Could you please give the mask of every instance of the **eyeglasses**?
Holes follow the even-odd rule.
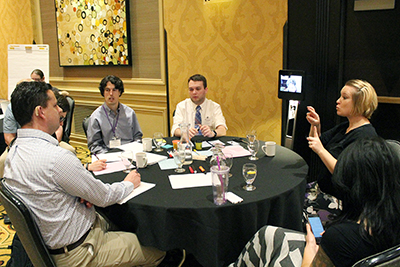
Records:
[[[64,116],[60,117],[60,122],[64,122],[66,118],[67,117],[62,117]]]

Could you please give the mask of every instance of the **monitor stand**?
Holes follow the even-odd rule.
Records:
[[[298,107],[299,101],[295,100],[289,100],[288,114],[287,118],[286,129],[285,133],[284,146],[290,149],[293,149],[293,142],[295,134],[295,130],[297,114]]]

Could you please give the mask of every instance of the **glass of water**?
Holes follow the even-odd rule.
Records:
[[[256,187],[252,185],[257,175],[257,167],[255,164],[251,163],[247,163],[243,165],[242,170],[243,176],[245,180],[246,184],[243,188],[244,190],[248,191],[252,191],[256,189]]]

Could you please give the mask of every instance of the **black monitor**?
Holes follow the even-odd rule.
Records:
[[[293,100],[304,100],[305,92],[305,87],[304,89],[305,81],[304,83],[305,77],[305,72],[300,70],[279,70],[278,98],[282,99]]]

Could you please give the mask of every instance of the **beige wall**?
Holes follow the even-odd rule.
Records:
[[[170,0],[164,0],[164,22],[167,33],[168,51],[169,89],[171,112],[175,109],[177,103],[188,96],[187,87],[187,78],[193,74],[200,73],[207,77],[209,90],[207,97],[220,103],[228,125],[228,135],[245,136],[247,130],[256,129],[260,140],[273,140],[280,143],[281,115],[281,101],[277,97],[278,70],[282,68],[282,53],[283,27],[286,20],[287,6],[287,1],[281,0],[237,0],[211,1],[205,5],[204,1]]]
[[[0,62],[3,62],[0,65],[0,99],[6,99],[8,94],[8,44],[32,44],[33,38],[33,34],[31,10],[31,0],[24,0],[12,1],[5,0],[1,1],[0,18],[1,16],[0,25]]]
[[[167,135],[167,104],[163,36],[163,24],[167,32],[170,111],[170,118],[177,103],[187,97],[187,78],[194,73],[202,73],[208,78],[209,86],[208,97],[220,103],[228,123],[228,135],[244,136],[247,130],[256,129],[260,139],[280,141],[281,115],[281,102],[277,97],[277,74],[282,65],[282,29],[286,19],[287,1],[281,0],[221,0],[205,4],[204,1],[170,0],[148,0],[132,1],[130,11],[134,14],[132,36],[136,44],[133,48],[134,65],[128,68],[120,67],[59,67],[56,40],[54,5],[53,0],[40,0],[40,15],[33,16],[34,25],[41,16],[44,43],[50,44],[50,82],[57,87],[68,90],[77,102],[72,140],[78,144],[85,142],[81,126],[81,120],[103,101],[97,90],[98,83],[105,74],[116,74],[123,78],[127,88],[121,100],[134,108],[138,114],[139,121],[147,136],[156,131],[162,131]],[[32,26],[31,5],[29,0],[4,1],[3,16],[0,32],[0,40],[8,40],[12,43],[30,43],[39,31]],[[7,84],[7,69],[5,63],[0,68],[2,77],[1,96],[6,96]],[[6,62],[7,44],[1,41],[0,57]],[[31,0],[37,4],[39,0]]]

